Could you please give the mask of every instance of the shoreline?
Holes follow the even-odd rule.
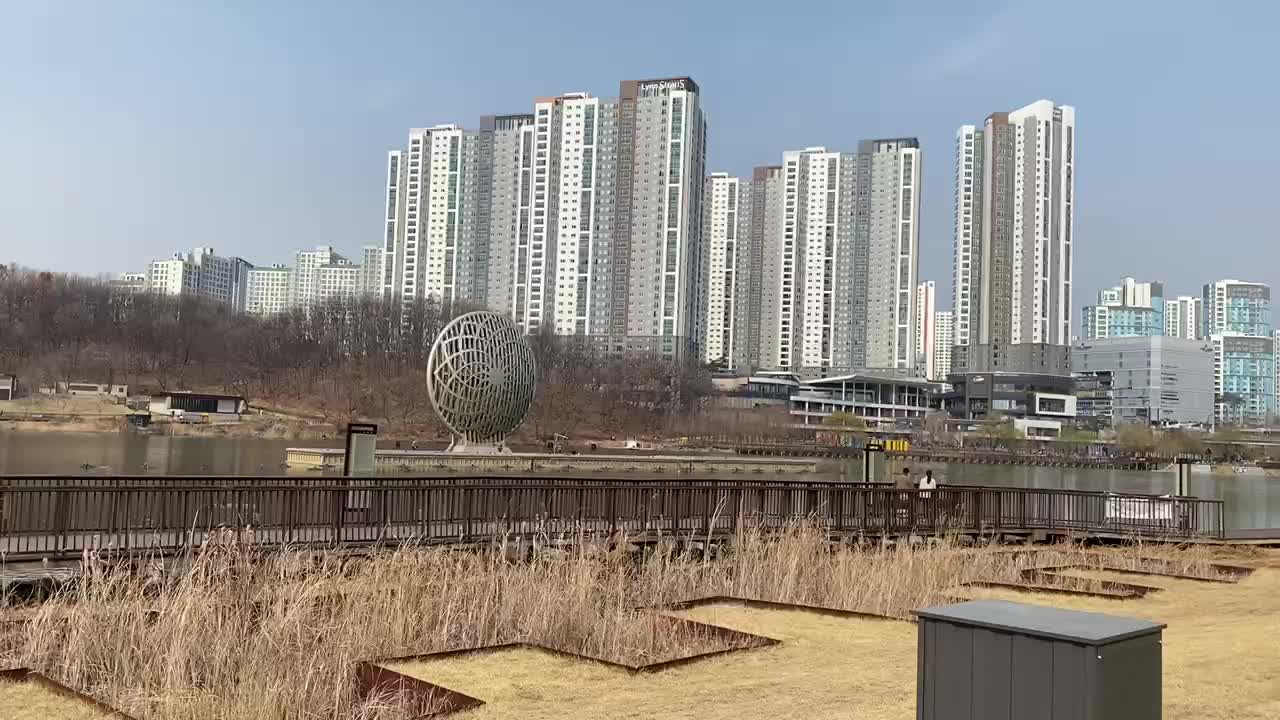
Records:
[[[0,418],[0,432],[64,434],[120,434],[129,433],[146,436],[224,437],[229,438],[303,440],[319,440],[336,438],[341,435],[335,427],[319,427],[273,418],[267,422],[249,420],[233,423],[204,424],[194,423],[156,423],[145,429],[137,429],[129,425],[124,416],[112,417],[36,420],[9,420]]]

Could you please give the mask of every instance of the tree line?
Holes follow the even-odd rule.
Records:
[[[445,322],[473,307],[443,307],[434,301],[386,302],[376,296],[348,296],[266,317],[242,315],[222,304],[201,297],[122,292],[101,281],[77,276],[0,268],[0,372],[16,373],[27,388],[62,380],[129,384],[132,392],[200,389],[245,395],[253,407],[294,411],[337,423],[358,419],[379,420],[395,430],[440,432],[426,390],[426,365],[433,341]],[[544,333],[530,338],[539,366],[539,384],[526,434],[607,435],[666,432],[697,414],[711,390],[709,371],[692,359],[669,360],[652,353],[609,353],[582,339]]]

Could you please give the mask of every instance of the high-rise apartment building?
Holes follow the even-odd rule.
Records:
[[[957,132],[954,297],[957,345],[985,347],[981,352],[999,352],[1004,345],[1028,343],[1063,346],[1071,341],[1075,108],[1041,100],[1011,112],[997,112],[988,117],[982,129],[966,125]]]
[[[150,291],[161,294],[177,295],[190,294],[205,297],[227,306],[237,313],[245,310],[248,286],[248,273],[253,265],[238,257],[225,257],[216,255],[213,248],[199,247],[188,253],[176,253],[171,259],[154,261],[148,265],[146,284]]]
[[[751,368],[779,369],[779,359],[784,336],[780,329],[783,313],[783,265],[781,261],[784,245],[783,222],[786,175],[782,166],[757,166],[753,171],[751,190],[752,206],[749,236],[752,265],[747,282],[749,286],[747,323],[742,327],[753,340],[746,345]]]
[[[486,283],[484,303],[487,307],[510,313],[522,326],[526,326],[530,262],[529,241],[533,220],[533,169],[537,144],[534,114],[514,114],[499,116],[483,116],[480,121],[483,157],[488,157],[487,170],[482,174],[480,186],[488,195],[488,202],[481,202],[480,242],[485,245]],[[538,219],[545,222],[545,207]],[[542,192],[545,199],[545,183]]]
[[[291,306],[292,270],[281,264],[274,264],[269,267],[256,267],[248,272],[247,291],[246,314],[263,316],[277,314],[286,310]]]
[[[1234,332],[1250,336],[1271,336],[1273,328],[1272,324],[1270,290],[1267,284],[1227,279],[1203,285],[1203,304],[1204,334],[1209,335]]]
[[[839,153],[819,146],[785,153],[777,182],[764,182],[765,197],[752,200],[776,206],[775,218],[763,217],[763,268],[762,331],[777,337],[761,343],[765,367],[853,370],[867,368],[911,369],[915,364],[916,283],[918,275],[918,226],[921,155],[915,138],[866,140],[860,143],[858,153]]]
[[[934,348],[937,334],[936,325],[936,286],[934,281],[926,281],[918,284],[916,292],[914,347],[917,369],[923,370],[923,376],[927,379],[935,379]]]
[[[366,245],[361,248],[360,278],[358,285],[358,292],[363,295],[382,295],[383,257],[384,253],[382,247],[375,245]]]
[[[1276,382],[1275,341],[1273,335],[1262,336],[1246,335],[1232,330],[1213,334],[1208,337],[1215,354],[1214,368],[1216,405],[1215,416],[1219,423],[1235,425],[1261,425],[1270,421],[1276,410]]]
[[[332,246],[321,245],[312,250],[295,252],[294,270],[291,276],[292,285],[290,295],[290,304],[303,307],[307,307],[320,301],[321,290],[320,283],[320,268],[328,266],[348,265],[347,259],[335,251]]]
[[[480,133],[464,130],[455,124],[410,130],[407,149],[391,152],[388,157],[384,251],[383,295],[401,301],[426,299],[445,304],[470,298],[477,288],[475,261],[484,251],[476,247],[481,241],[479,227],[480,205],[489,198],[488,189],[481,190],[482,167],[487,164]],[[390,258],[385,251],[386,244],[391,246]]]
[[[953,311],[939,311],[935,313],[934,330],[934,341],[932,350],[933,358],[933,373],[927,379],[941,382],[945,381],[951,370],[953,346],[955,344],[954,337],[954,318]]]
[[[1085,306],[1083,310],[1082,334],[1085,339],[1161,336],[1165,334],[1165,305],[1163,284],[1158,282],[1137,282],[1134,278],[1125,277],[1120,285],[1100,291],[1097,304]]]
[[[1204,337],[1203,330],[1203,298],[1190,296],[1181,296],[1165,301],[1165,336],[1187,339],[1200,339]]]
[[[751,187],[726,173],[712,173],[706,182],[704,193],[704,221],[701,229],[706,273],[705,284],[707,297],[704,319],[703,357],[706,362],[722,362],[729,367],[742,367],[744,362],[743,339],[738,336],[747,322],[748,311],[739,304],[747,300],[747,293],[750,240]]]
[[[338,257],[334,262],[317,267],[314,271],[314,291],[311,303],[324,303],[335,298],[348,298],[357,296],[363,293],[362,280],[364,269],[344,258]]]
[[[700,242],[706,129],[696,83],[688,77],[621,82],[619,97],[605,99],[578,92],[536,99],[530,114],[483,117],[478,133],[448,124],[411,132],[408,147],[388,155],[383,279],[386,296],[400,300],[431,297],[446,302],[465,300],[509,313],[530,334],[549,327],[557,333],[600,337],[610,349],[624,350],[628,337],[658,338],[657,347],[668,355],[700,346],[706,331],[699,332],[705,293]]]
[[[1206,284],[1203,289],[1203,331],[1216,350],[1215,389],[1217,395],[1217,420],[1229,424],[1258,425],[1268,422],[1276,412],[1276,361],[1269,286],[1259,283],[1227,279]]]

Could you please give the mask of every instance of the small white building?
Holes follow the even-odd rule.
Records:
[[[128,398],[128,386],[121,384],[107,384],[87,382],[60,382],[55,383],[56,393],[74,396],[107,396],[122,399]]]
[[[152,393],[148,408],[151,413],[170,417],[187,416],[210,416],[210,420],[225,419],[236,419],[247,410],[247,402],[245,398],[237,396],[179,391],[171,392]]]

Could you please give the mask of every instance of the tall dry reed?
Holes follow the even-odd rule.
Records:
[[[948,589],[972,579],[1015,579],[1023,568],[1088,556],[1084,550],[1072,547],[1028,553],[954,546],[853,547],[831,543],[822,529],[799,524],[781,532],[745,532],[712,554],[669,548],[633,553],[582,543],[515,562],[501,542],[487,548],[464,550],[409,546],[361,557],[293,551],[265,553],[235,545],[210,547],[156,578],[92,564],[77,589],[42,605],[25,624],[11,624],[0,646],[17,648],[11,661],[35,667],[147,720],[398,718],[395,708],[356,708],[352,674],[361,660],[524,640],[623,663],[641,664],[707,650],[707,638],[693,637],[639,608],[706,595],[728,595],[864,611],[907,618],[912,609],[943,601]]]

